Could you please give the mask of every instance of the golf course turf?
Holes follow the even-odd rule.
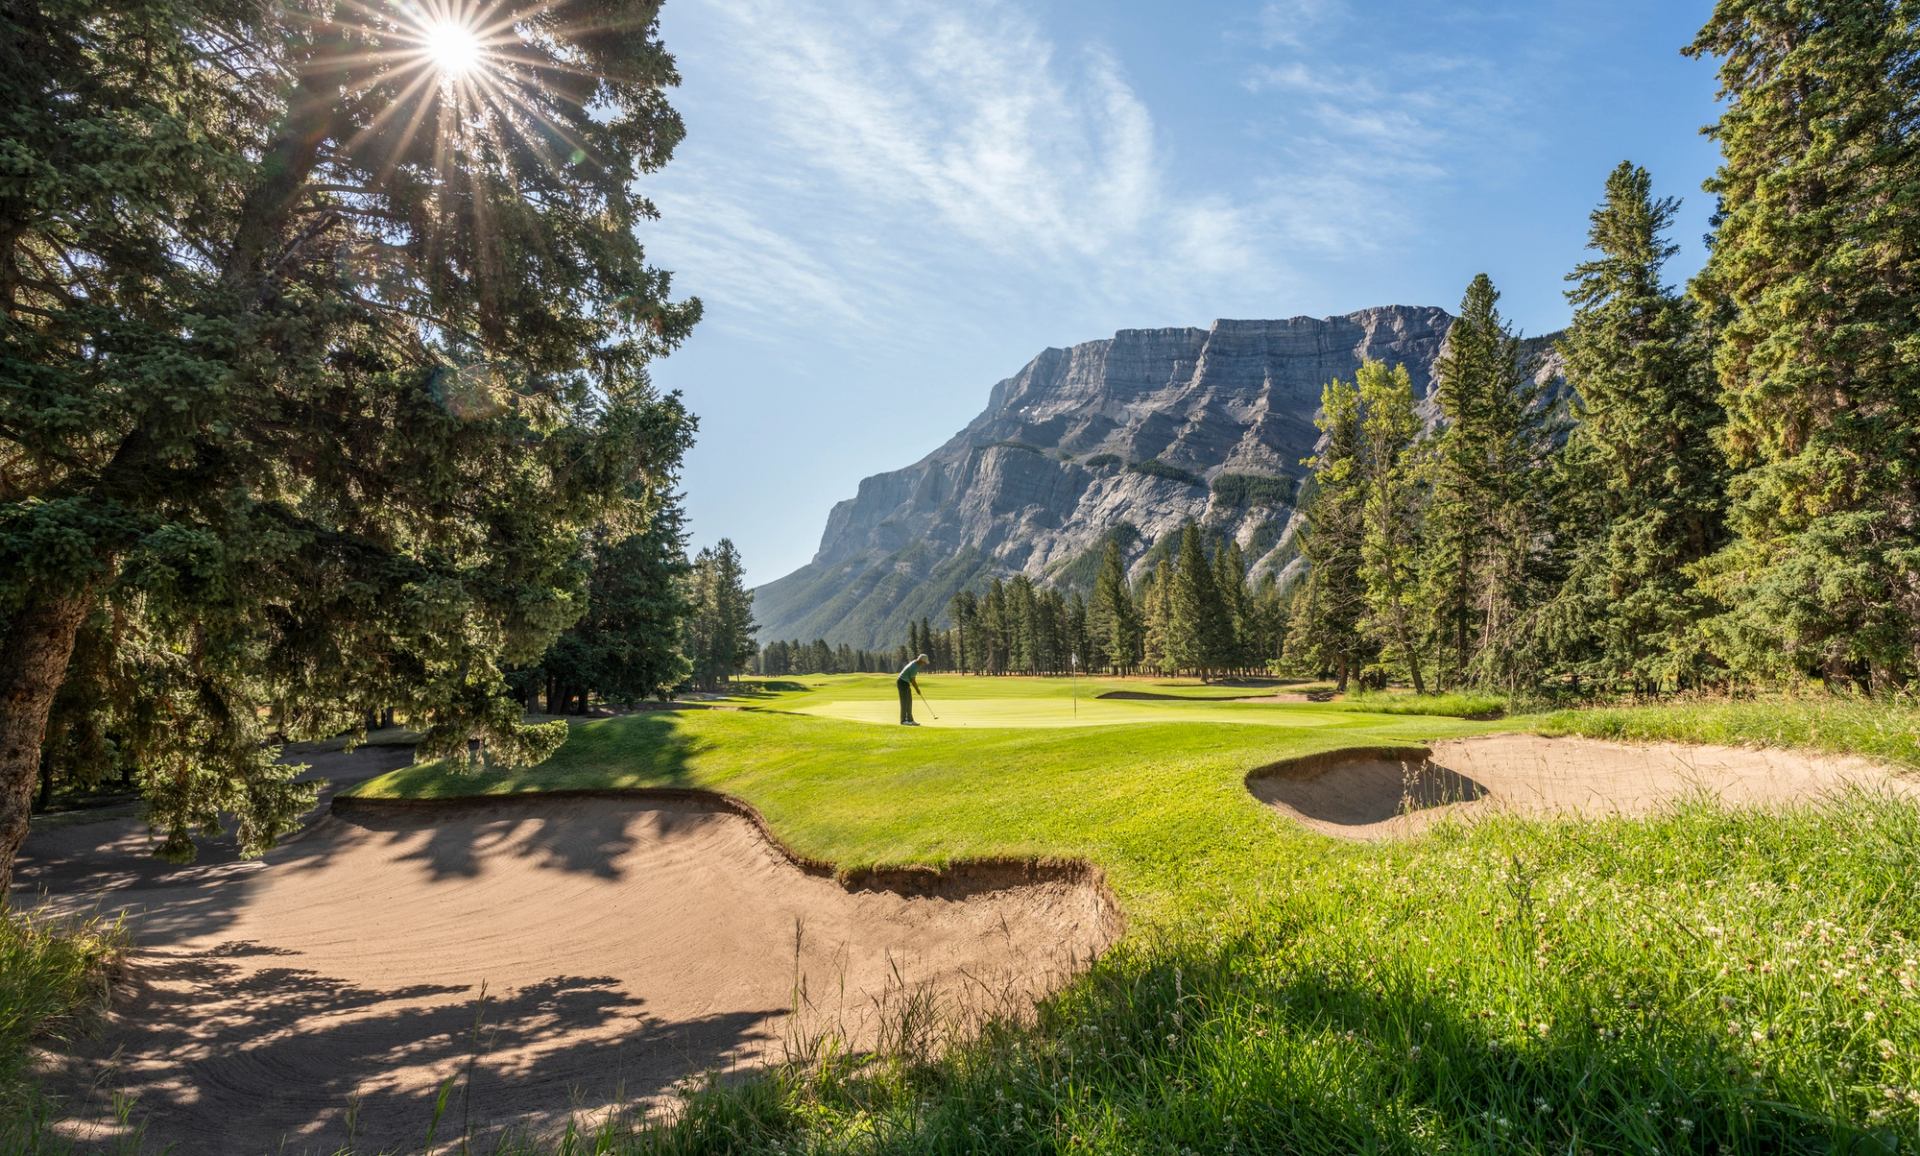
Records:
[[[1747,811],[1684,797],[1637,819],[1492,815],[1471,823],[1438,822],[1419,837],[1363,844],[1310,831],[1248,789],[1260,769],[1343,748],[1390,752],[1497,732],[1617,733],[1620,717],[1568,715],[1486,722],[1355,709],[1360,704],[1221,701],[1195,685],[934,676],[923,681],[939,722],[908,729],[882,721],[894,703],[891,677],[836,676],[751,685],[706,706],[579,721],[556,756],[537,768],[466,773],[432,763],[392,770],[347,792],[370,803],[667,787],[719,792],[751,805],[785,847],[843,871],[988,859],[1081,860],[1101,872],[1129,922],[1124,938],[1030,1018],[1011,1019],[951,1048],[925,1048],[903,1030],[875,1054],[826,1048],[806,1063],[694,1091],[664,1125],[603,1124],[593,1143],[529,1139],[524,1151],[690,1152],[1895,1152],[1920,1142],[1920,810],[1892,792],[1853,789]],[[1842,746],[1812,706],[1675,712],[1675,727],[1738,742],[1759,719],[1799,746]],[[1657,715],[1630,715],[1636,738],[1663,739]],[[1097,700],[1100,691],[1132,687],[1171,698]]]
[[[885,723],[893,707],[891,677],[808,679],[806,690],[742,694],[726,703],[748,708],[655,711],[578,723],[557,755],[534,769],[472,774],[435,764],[408,767],[362,784],[353,793],[366,798],[443,798],[538,791],[672,786],[710,789],[749,801],[794,852],[851,870],[877,865],[942,865],[956,860],[994,858],[1084,859],[1100,866],[1130,919],[1151,921],[1209,895],[1226,896],[1285,867],[1311,839],[1250,796],[1243,783],[1249,769],[1305,754],[1351,746],[1416,745],[1427,739],[1482,733],[1492,725],[1447,718],[1365,714],[1333,706],[1233,702],[1093,700],[1074,701],[1066,680],[927,677],[922,680],[940,718],[913,729]],[[1082,694],[1115,684],[1083,679]]]

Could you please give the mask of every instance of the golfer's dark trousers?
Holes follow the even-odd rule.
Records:
[[[907,723],[912,721],[911,698],[911,691],[910,684],[904,680],[898,680],[897,685],[900,702],[901,723]]]

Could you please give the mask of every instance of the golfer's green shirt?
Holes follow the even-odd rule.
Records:
[[[897,682],[903,685],[911,684],[917,687],[917,674],[918,658],[909,662],[900,672],[897,678]]]

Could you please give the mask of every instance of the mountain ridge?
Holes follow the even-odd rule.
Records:
[[[1086,569],[1085,558],[1121,526],[1130,527],[1127,561],[1136,568],[1156,542],[1191,518],[1243,545],[1254,573],[1283,573],[1294,559],[1295,505],[1318,432],[1312,424],[1324,383],[1351,376],[1366,358],[1405,364],[1430,421],[1432,372],[1454,318],[1438,306],[1385,306],[1324,318],[1214,321],[1210,326],[1122,329],[1110,338],[1045,349],[1014,374],[992,385],[983,411],[943,444],[909,466],[869,476],[829,513],[817,552],[806,565],[755,590],[761,638],[819,638],[860,647],[890,647],[905,637],[907,622],[941,617],[952,594],[1002,574],[1025,573],[1040,583]],[[1527,342],[1538,354],[1550,337]]]

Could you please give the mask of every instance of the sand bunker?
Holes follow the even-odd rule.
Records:
[[[1682,798],[1705,795],[1731,806],[1761,806],[1816,798],[1853,785],[1920,798],[1920,782],[1863,759],[1774,750],[1664,744],[1637,745],[1515,734],[1446,741],[1424,748],[1346,750],[1294,760],[1252,772],[1246,782],[1255,796],[1319,831],[1352,839],[1378,839],[1419,833],[1443,817],[1467,818],[1504,811],[1524,814],[1645,815]]]
[[[658,1101],[686,1076],[777,1061],[831,1030],[862,1048],[887,1043],[903,1022],[935,1028],[1030,1004],[1114,939],[1119,921],[1103,887],[1087,870],[1005,864],[867,877],[847,885],[785,855],[746,811],[717,797],[512,799],[411,809],[348,804],[266,860],[209,880],[117,893],[140,937],[128,987],[105,1029],[68,1058],[55,1086],[93,1090],[91,1116],[106,1118],[112,1092],[136,1095],[151,1139],[199,1154],[332,1152],[352,1137],[363,1151],[420,1147],[442,1082],[456,1079],[440,1140],[511,1125],[543,1130],[575,1108]]]

